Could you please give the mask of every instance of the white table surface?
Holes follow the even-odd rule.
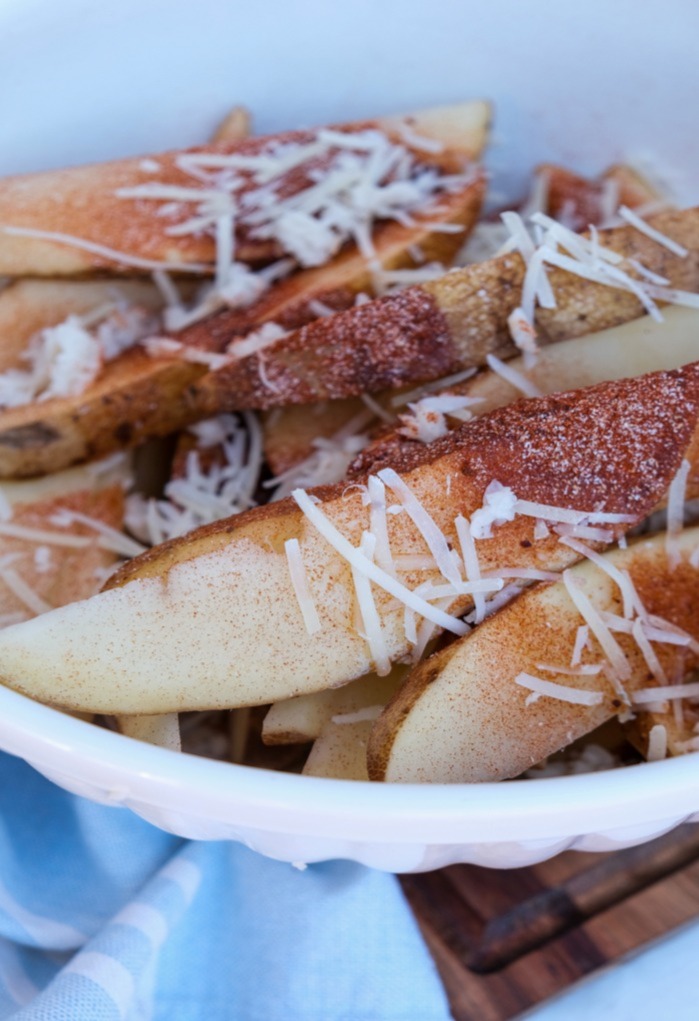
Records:
[[[697,1021],[699,1010],[696,987],[699,962],[699,920],[695,920],[633,953],[619,963],[613,964],[579,983],[573,988],[524,1015],[528,1021],[660,1021]]]

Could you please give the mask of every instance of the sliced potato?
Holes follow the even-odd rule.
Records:
[[[350,723],[337,723],[329,721],[325,724],[313,745],[302,771],[306,775],[356,780],[368,780],[367,763],[367,743],[373,724],[372,720],[361,720]]]
[[[16,615],[27,618],[40,611],[43,603],[47,609],[89,597],[99,591],[109,570],[118,560],[117,554],[98,545],[96,530],[79,521],[67,527],[55,524],[53,518],[62,512],[75,512],[115,529],[122,529],[124,513],[124,481],[128,473],[126,458],[119,464],[85,466],[38,480],[12,483],[2,488],[2,494],[12,510],[11,519],[0,522],[0,558],[10,568],[0,572],[0,614],[6,621]]]
[[[182,151],[7,178],[0,181],[0,223],[5,227],[63,234],[143,260],[137,269],[150,271],[149,262],[212,269],[215,261],[215,240],[203,231],[174,236],[167,229],[189,218],[192,204],[176,203],[167,215],[155,216],[154,212],[163,205],[144,198],[134,199],[119,197],[119,190],[150,183],[191,189],[194,180],[179,164]],[[413,149],[423,163],[442,167],[449,173],[463,171],[464,154],[481,152],[488,129],[489,105],[479,101],[432,110],[335,126],[342,130],[381,129],[402,141],[414,130],[445,143],[439,154]],[[121,270],[125,264],[116,257],[46,238],[16,235],[0,229],[0,275],[72,275],[106,268]],[[237,153],[256,156],[271,142],[308,142],[316,136],[313,131],[290,131],[271,136],[201,146],[186,152]],[[254,238],[240,230],[236,245],[237,259],[251,261],[274,258],[281,254],[275,243]],[[299,187],[299,174],[292,171],[283,180],[291,187]]]
[[[199,394],[194,402],[192,386],[206,371],[203,365],[172,355],[149,357],[137,348],[106,364],[97,380],[76,397],[39,402],[0,412],[0,477],[26,476],[55,469],[179,429],[210,413]],[[297,273],[270,289],[260,300],[244,310],[228,309],[177,334],[183,345],[216,352],[265,321],[272,320],[290,329],[315,318],[314,301],[320,301],[334,308],[351,306],[356,294],[371,287],[371,272],[365,259],[351,246],[325,266]],[[389,270],[412,264],[415,244],[420,247],[425,258],[449,258],[462,239],[462,233],[443,233],[434,225],[457,224],[468,230],[478,217],[485,187],[483,177],[477,174],[469,184],[440,198],[439,206],[410,226],[389,222],[377,224],[373,240],[378,264]],[[0,297],[0,330],[5,324],[12,337],[11,360],[21,353],[29,336],[39,328],[61,321],[70,312],[81,312],[79,301],[87,302],[93,292],[103,301],[114,283],[33,282],[16,284]],[[476,134],[465,133],[460,157],[479,154],[468,147],[476,142]],[[147,284],[150,300],[162,304],[158,290]],[[445,150],[445,160],[455,158],[456,150]],[[51,312],[51,299],[56,299],[56,310]]]
[[[249,137],[251,133],[251,118],[250,113],[244,106],[234,106],[220,123],[211,137],[211,143],[235,143]]]
[[[144,714],[267,703],[341,684],[372,671],[375,662],[358,617],[355,588],[348,562],[290,498],[211,525],[158,547],[124,566],[102,594],[0,632],[0,674],[8,685],[33,696],[69,708],[118,714]],[[400,478],[431,517],[449,545],[457,547],[455,516],[471,516],[483,503],[485,490],[494,480],[512,488],[518,498],[591,513],[600,509],[629,516],[630,520],[608,527],[613,537],[647,516],[664,496],[684,456],[690,461],[687,495],[699,493],[699,363],[671,373],[660,373],[515,404],[470,423],[400,464]],[[578,557],[553,534],[536,540],[534,517],[519,516],[498,528],[492,541],[479,544],[482,572],[506,567],[562,569]],[[372,522],[359,485],[316,489],[316,508],[355,549]],[[389,661],[401,661],[410,651],[403,603],[377,584],[372,591]],[[290,576],[284,541],[296,537],[321,627],[309,636]],[[425,557],[427,549],[421,533],[406,513],[387,515],[388,542],[394,554]],[[439,570],[410,563],[398,569],[401,583],[411,592],[424,582],[444,583]],[[434,608],[418,603],[418,611],[439,626],[459,627]],[[471,605],[472,596],[457,595],[448,609],[458,615]]]
[[[611,218],[621,204],[633,208],[660,202],[662,198],[657,189],[638,172],[628,165],[616,164],[594,179],[585,178],[564,167],[551,164],[543,164],[536,168],[536,173],[545,177],[545,211],[554,218],[563,222],[570,228],[577,231],[587,229],[591,223],[598,225]]]
[[[375,724],[368,746],[368,768],[371,779],[398,782],[475,782],[504,779],[518,775],[626,708],[617,690],[602,674],[570,676],[567,671],[583,619],[562,581],[533,588],[477,627],[471,635],[452,644],[418,666]],[[665,534],[637,541],[624,550],[616,549],[605,554],[606,562],[628,572],[648,612],[662,617],[695,637],[699,637],[699,566],[691,566],[690,557],[699,547],[699,528],[685,529],[679,540],[681,562],[674,570],[668,563]],[[570,576],[598,612],[621,614],[622,597],[615,581],[596,564],[586,559],[571,569]],[[628,661],[629,675],[622,684],[627,692],[656,685],[639,645],[628,634],[613,635]],[[699,664],[699,655],[688,646],[655,644],[655,652],[667,674],[676,683]],[[532,692],[514,681],[522,673],[534,676],[599,699],[598,704],[584,705],[545,695],[532,701]],[[583,662],[593,665],[605,662],[605,654],[594,638]]]
[[[526,368],[523,357],[511,358],[506,364],[517,373],[523,373],[543,395],[659,370],[677,368],[694,360],[699,354],[699,310],[669,306],[663,313],[663,322],[658,322],[648,316],[577,339],[574,344],[554,344],[541,350],[534,365]],[[331,438],[347,425],[365,406],[357,398],[308,407],[300,406],[274,410],[268,414],[265,429],[265,453],[274,473],[281,474],[308,457],[313,451],[313,440],[318,436]],[[522,392],[495,371],[486,369],[470,379],[447,387],[444,392],[472,397],[480,402],[472,407],[473,414],[480,415],[522,398]],[[396,446],[411,447],[416,443],[390,427],[378,434],[361,455],[360,464],[375,463],[395,455]],[[380,396],[389,411],[406,413],[406,406],[392,408],[390,394]],[[447,418],[447,425],[455,429],[460,422]]]
[[[21,365],[21,358],[31,338],[42,329],[56,325],[71,315],[82,316],[116,302],[136,305],[155,312],[161,308],[163,303],[160,293],[151,281],[131,280],[53,280],[27,279],[12,282],[0,292],[0,372]]]
[[[178,713],[144,716],[121,716],[117,718],[117,725],[120,732],[126,736],[175,751],[181,751],[181,742],[179,720]]]
[[[486,364],[487,354],[509,355],[518,353],[508,329],[508,317],[520,305],[525,265],[517,253],[451,271],[442,277],[311,323],[271,344],[260,354],[248,355],[206,375],[192,387],[192,398],[209,414],[233,408],[267,409],[285,404],[305,404],[398,387]],[[542,343],[571,339],[624,323],[643,314],[642,302],[631,292],[581,278],[565,270],[552,268],[548,274],[556,299],[556,308],[537,308],[536,321]],[[687,257],[678,256],[629,225],[600,232],[600,242],[626,258],[634,258],[669,281],[671,287],[692,291],[699,291],[699,208],[655,215],[647,222],[688,249]]]
[[[341,687],[304,695],[278,702],[271,706],[263,721],[262,740],[269,745],[312,741],[319,737],[324,727],[334,716],[358,713],[372,706],[384,706],[406,674],[408,668],[399,664],[386,677],[380,677],[375,674],[368,675]]]

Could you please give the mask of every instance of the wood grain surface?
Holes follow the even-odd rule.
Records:
[[[455,1021],[511,1021],[530,1008],[699,914],[699,826],[683,826],[649,843],[607,854],[569,852],[532,867],[503,871],[460,864],[426,874],[401,876],[401,884],[441,974]]]

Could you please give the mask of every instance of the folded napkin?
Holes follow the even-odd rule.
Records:
[[[346,861],[313,865],[302,871],[229,842],[189,842],[157,830],[126,809],[98,806],[55,787],[19,759],[0,753],[0,1017],[26,1021],[201,1021],[365,1021],[446,1021],[450,1015],[439,979],[394,877]]]

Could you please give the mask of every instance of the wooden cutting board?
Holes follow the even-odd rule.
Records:
[[[699,914],[699,826],[685,825],[649,843],[609,854],[567,852],[549,861],[526,868],[503,871],[465,865],[452,866],[429,873],[401,876],[401,884],[441,975],[455,1021],[509,1021],[586,976]]]

